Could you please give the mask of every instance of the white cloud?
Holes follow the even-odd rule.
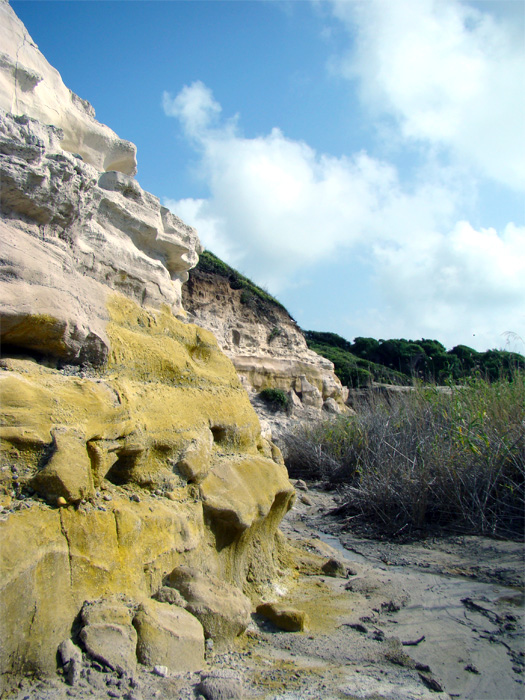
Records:
[[[208,128],[212,116],[220,111],[206,87],[198,83],[184,89],[175,99],[166,95],[167,113],[178,116],[186,133],[197,143],[202,157],[201,170],[212,194],[208,200],[169,200],[168,205],[198,229],[204,244],[268,285],[276,292],[284,288],[296,270],[336,255],[338,248],[372,244],[376,239],[392,239],[398,243],[417,235],[421,226],[429,230],[437,221],[449,219],[453,211],[454,198],[444,184],[423,182],[410,194],[402,190],[395,168],[362,152],[354,154],[351,158],[335,158],[318,153],[305,143],[287,139],[278,128],[266,136],[248,139],[238,134],[229,122],[223,127]],[[203,105],[207,105],[212,115],[207,116]]]
[[[445,148],[458,161],[472,165],[481,174],[517,190],[525,186],[525,92],[522,87],[525,70],[525,46],[522,35],[509,22],[457,0],[332,0],[334,15],[345,24],[352,36],[357,32],[357,40],[351,51],[339,60],[339,70],[347,78],[358,81],[361,96],[367,106],[395,120],[402,139]]]
[[[472,193],[472,179],[462,183],[464,168],[422,168],[409,183],[403,181],[394,165],[361,152],[338,158],[320,153],[306,143],[289,139],[276,127],[268,134],[246,139],[240,132],[237,117],[221,121],[221,108],[203,82],[186,87],[174,98],[164,93],[164,112],[177,118],[200,157],[200,172],[210,192],[208,199],[166,200],[175,213],[197,228],[204,245],[277,295],[297,286],[299,277],[308,274],[319,289],[318,302],[328,308],[332,305],[330,280],[316,280],[316,269],[325,262],[335,265],[349,252],[366,259],[375,276],[375,299],[363,299],[361,317],[367,324],[342,335],[373,335],[377,337],[436,337],[449,346],[462,342],[483,349],[503,344],[501,334],[508,330],[522,334],[525,326],[525,229],[509,224],[502,230],[475,228],[461,217],[462,208]],[[477,99],[482,113],[473,116],[472,131],[479,136],[496,111],[482,102],[489,99],[480,85],[494,67],[482,56],[469,32],[488,31],[479,13],[473,15],[473,30],[465,26],[467,13],[460,17],[457,3],[444,0],[439,7],[430,1],[384,3],[368,0],[364,3],[349,3],[358,14],[369,16],[372,8],[382,8],[392,23],[380,18],[361,31],[358,77],[365,81],[364,58],[375,59],[369,78],[378,98],[390,91],[390,102],[402,127],[402,137],[439,141],[474,159],[467,137],[466,111]],[[414,9],[413,41],[396,48],[400,17],[405,16],[410,34],[409,6]],[[455,58],[440,66],[432,45],[445,41],[440,54],[444,60],[447,47],[465,60],[459,76],[455,76]],[[423,58],[415,77],[403,76],[415,59],[412,43],[420,45]],[[481,139],[478,163],[480,168],[492,148]],[[370,34],[372,25],[379,29],[386,53],[383,57],[378,39]],[[427,55],[419,34],[425,28],[429,38]],[[490,172],[496,178],[504,155]],[[453,35],[445,40],[439,34],[448,28]],[[423,84],[426,70],[431,84],[429,89]],[[391,53],[393,67],[386,61],[389,49]],[[389,8],[401,6],[399,16]]]
[[[452,345],[459,342],[458,338],[471,336],[471,342],[462,341],[483,349],[502,344],[502,334],[509,330],[517,332],[525,327],[525,228],[509,224],[500,235],[493,229],[475,230],[468,222],[460,221],[449,232],[433,235],[396,249],[386,246],[376,248],[377,280],[388,306],[383,322],[390,314],[408,330],[420,337],[436,337]],[[402,309],[402,314],[396,313],[396,309]]]
[[[221,106],[214,100],[212,93],[201,81],[197,81],[190,86],[185,86],[176,98],[172,98],[167,92],[163,92],[163,108],[166,115],[178,118],[185,124],[186,133],[198,141],[202,132],[209,129],[218,119],[222,110]]]

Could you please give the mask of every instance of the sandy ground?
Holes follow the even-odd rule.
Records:
[[[345,531],[340,521],[329,513],[335,507],[334,495],[311,488],[300,492],[296,504],[283,523],[281,530],[295,548],[299,566],[296,578],[280,591],[282,601],[309,614],[308,630],[298,633],[281,632],[256,614],[248,631],[227,654],[209,654],[206,673],[223,677],[209,690],[200,685],[201,673],[161,676],[144,667],[132,683],[99,666],[86,664],[78,683],[70,687],[59,674],[56,679],[36,682],[27,679],[14,697],[18,700],[56,700],[96,698],[123,698],[127,700],[181,699],[234,700],[238,698],[267,700],[340,699],[397,700],[457,698],[468,700],[522,700],[525,696],[524,577],[523,547],[517,543],[473,537],[436,538],[413,544],[398,544],[361,539]],[[339,558],[347,569],[347,577],[319,575],[319,556]]]

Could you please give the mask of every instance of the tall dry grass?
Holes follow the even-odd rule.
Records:
[[[366,521],[385,533],[413,533],[436,525],[460,532],[505,536],[523,536],[525,508],[525,375],[517,372],[511,381],[488,382],[475,378],[462,387],[449,387],[447,391],[434,387],[416,387],[413,391],[386,398],[377,398],[359,408],[356,416],[304,425],[283,437],[285,458],[291,476],[329,481],[340,490],[344,504],[341,510],[347,515]]]

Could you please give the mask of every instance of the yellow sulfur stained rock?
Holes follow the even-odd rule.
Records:
[[[63,86],[5,0],[0,0],[0,30],[7,52],[0,67],[0,105],[11,109],[13,93],[21,99],[24,114],[0,112],[0,178],[7,188],[0,214],[0,311],[2,346],[0,365],[0,503],[5,504],[0,523],[0,694],[15,687],[23,673],[54,674],[58,648],[65,649],[84,602],[124,596],[141,605],[142,621],[136,621],[142,659],[185,670],[199,668],[203,661],[203,627],[189,616],[196,635],[178,652],[171,605],[149,600],[163,588],[167,574],[186,565],[238,587],[253,602],[281,568],[282,547],[277,528],[294,495],[279,453],[261,435],[260,424],[233,366],[209,331],[182,322],[181,288],[202,249],[196,233],[130,177],[129,147],[94,120],[90,106]],[[113,647],[120,651],[111,663],[123,670],[134,670],[134,635],[124,610],[110,606],[97,611],[84,629],[84,642],[95,657],[108,660]],[[111,139],[91,144],[87,151],[77,143],[79,134]],[[81,129],[70,128],[78,115]]]
[[[111,351],[107,366],[90,377],[78,377],[27,360],[5,359],[0,376],[4,430],[0,466],[17,462],[20,484],[32,485],[54,504],[77,502],[67,508],[52,509],[38,504],[9,516],[0,526],[0,604],[2,612],[2,670],[11,678],[29,669],[41,674],[54,672],[57,646],[69,637],[72,624],[84,601],[121,593],[143,601],[160,589],[167,574],[180,565],[189,565],[215,575],[241,588],[253,601],[261,587],[277,575],[279,551],[276,534],[279,521],[290,506],[293,490],[284,467],[264,455],[258,421],[232,366],[208,332],[176,320],[167,310],[145,310],[123,297],[114,296],[109,306]],[[3,487],[8,494],[11,484],[5,480]]]

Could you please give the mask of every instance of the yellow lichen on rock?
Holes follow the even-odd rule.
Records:
[[[140,602],[152,596],[175,567],[187,564],[236,584],[252,598],[275,577],[278,564],[277,527],[294,496],[283,465],[266,457],[272,452],[261,438],[258,420],[229,360],[221,352],[211,333],[176,320],[168,309],[147,310],[117,294],[108,303],[110,351],[106,366],[96,371],[72,374],[23,359],[3,358],[0,368],[2,407],[1,488],[8,500],[32,488],[42,499],[27,498],[18,513],[10,511],[0,524],[0,608],[2,615],[2,672],[10,678],[28,670],[46,674],[55,670],[57,646],[70,635],[71,626],[84,601],[122,593]],[[67,504],[57,509],[58,499]]]

